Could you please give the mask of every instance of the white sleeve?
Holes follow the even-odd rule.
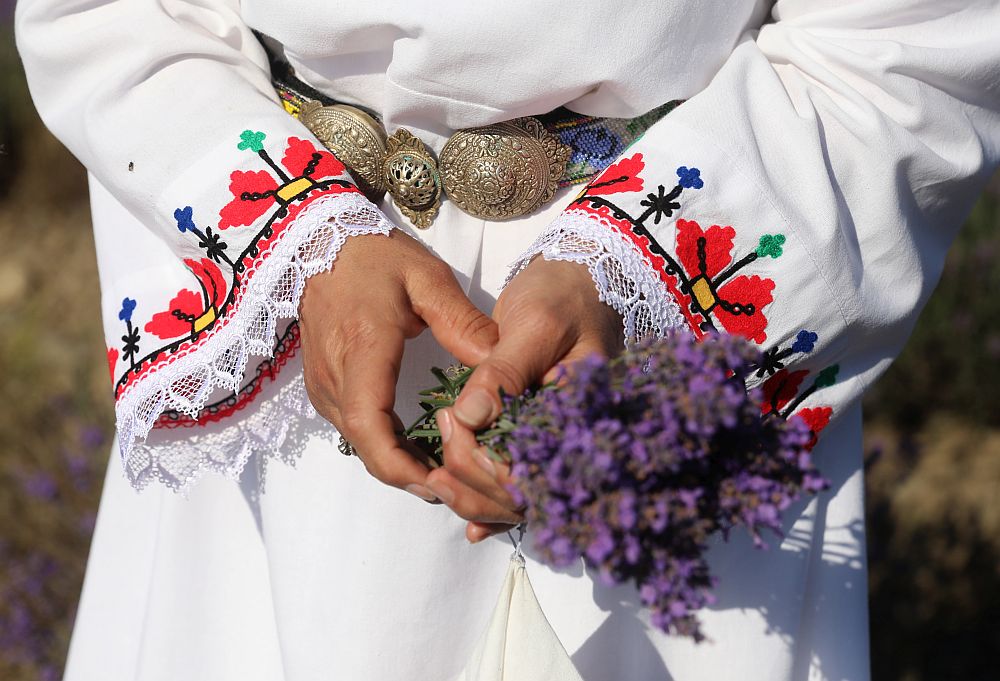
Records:
[[[995,0],[777,0],[769,23],[743,39],[708,87],[660,121],[582,192],[514,268],[514,274],[535,254],[588,264],[604,299],[624,315],[627,335],[632,338],[683,326],[698,336],[712,331],[739,334],[763,346],[764,360],[752,376],[764,388],[763,412],[804,417],[817,434],[887,367],[907,339],[918,313],[938,279],[948,245],[1000,159],[1000,3]]]
[[[235,474],[247,457],[247,441],[234,440],[225,452],[172,448],[169,441],[182,439],[181,431],[160,448],[144,444],[153,426],[199,421],[209,400],[245,387],[244,373],[276,350],[290,341],[284,319],[295,317],[305,278],[330,267],[345,239],[354,234],[388,233],[393,226],[357,190],[344,166],[283,108],[271,86],[267,55],[240,16],[238,0],[23,0],[17,4],[16,35],[33,99],[44,121],[89,170],[98,193],[106,192],[128,212],[98,235],[104,317],[121,452],[131,481],[139,488],[155,479],[180,489],[208,467]],[[213,410],[212,422],[229,420],[238,432],[240,412]]]

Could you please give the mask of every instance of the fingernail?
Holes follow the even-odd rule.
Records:
[[[436,501],[438,498],[433,492],[426,487],[418,484],[411,484],[406,486],[405,490],[410,493],[426,501],[431,502]]]
[[[440,483],[428,483],[428,487],[433,494],[447,505],[450,505],[454,502],[455,498],[454,492],[448,487]]]
[[[447,443],[450,439],[453,431],[453,426],[450,413],[446,410],[442,410],[438,412],[437,421],[443,443]]]
[[[484,453],[482,449],[478,449],[474,451],[474,458],[477,464],[494,479],[497,477],[496,469],[493,461]]]
[[[494,407],[493,401],[485,389],[475,389],[467,395],[463,394],[457,402],[454,409],[456,417],[471,427],[479,427],[486,424],[491,418]]]

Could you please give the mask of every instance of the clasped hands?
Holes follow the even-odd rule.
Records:
[[[490,460],[477,445],[473,432],[491,423],[500,412],[500,389],[511,395],[552,378],[559,364],[568,365],[595,352],[608,357],[622,347],[622,323],[618,313],[600,301],[586,266],[536,258],[501,292],[491,318],[474,306],[461,289],[449,266],[404,232],[395,229],[389,236],[365,235],[347,239],[332,270],[309,278],[300,306],[305,387],[314,406],[354,446],[367,471],[381,482],[405,490],[429,502],[443,503],[468,522],[466,536],[474,543],[523,520],[505,486],[509,481],[509,469]],[[444,447],[444,467],[432,468],[423,453],[402,436],[404,425],[393,409],[404,343],[429,328],[440,345],[463,363],[477,367],[453,407],[437,413]]]

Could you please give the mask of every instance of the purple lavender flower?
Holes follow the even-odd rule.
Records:
[[[83,426],[80,430],[80,441],[82,446],[88,450],[92,450],[100,448],[104,446],[107,438],[103,428],[93,424]]]
[[[51,604],[50,583],[57,576],[58,566],[50,556],[40,552],[34,552],[8,560],[5,565],[4,585],[0,592],[0,659],[32,666],[40,665],[50,653],[56,635],[45,623],[51,622],[59,605]]]
[[[56,497],[58,493],[58,486],[57,482],[53,476],[46,472],[38,470],[21,476],[21,486],[25,493],[34,498],[45,501],[50,501]]]
[[[741,376],[760,356],[756,347],[737,337],[713,335],[699,341],[681,333],[638,345],[610,362],[594,356],[578,364],[558,384],[521,397],[507,398],[509,429],[495,428],[489,444],[496,455],[511,464],[515,499],[526,504],[526,517],[537,549],[548,563],[562,567],[583,559],[605,584],[634,583],[656,626],[664,631],[701,638],[695,611],[711,603],[714,582],[704,555],[712,534],[744,527],[760,547],[765,529],[780,534],[782,512],[803,493],[821,490],[825,483],[812,466],[808,449],[810,431],[801,419],[762,418],[759,393],[745,389]]]
[[[59,669],[53,665],[49,664],[40,668],[38,674],[39,681],[58,681],[61,675]]]

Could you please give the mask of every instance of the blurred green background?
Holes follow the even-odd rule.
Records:
[[[0,681],[48,681],[60,678],[110,444],[112,411],[98,303],[98,283],[83,169],[40,124],[28,98],[9,25],[13,0],[0,0],[0,248],[0,473]],[[1000,182],[995,182],[975,210],[948,261],[943,280],[927,308],[906,351],[866,399],[872,661],[875,681],[995,681],[1000,678],[1000,467],[1000,211]]]

